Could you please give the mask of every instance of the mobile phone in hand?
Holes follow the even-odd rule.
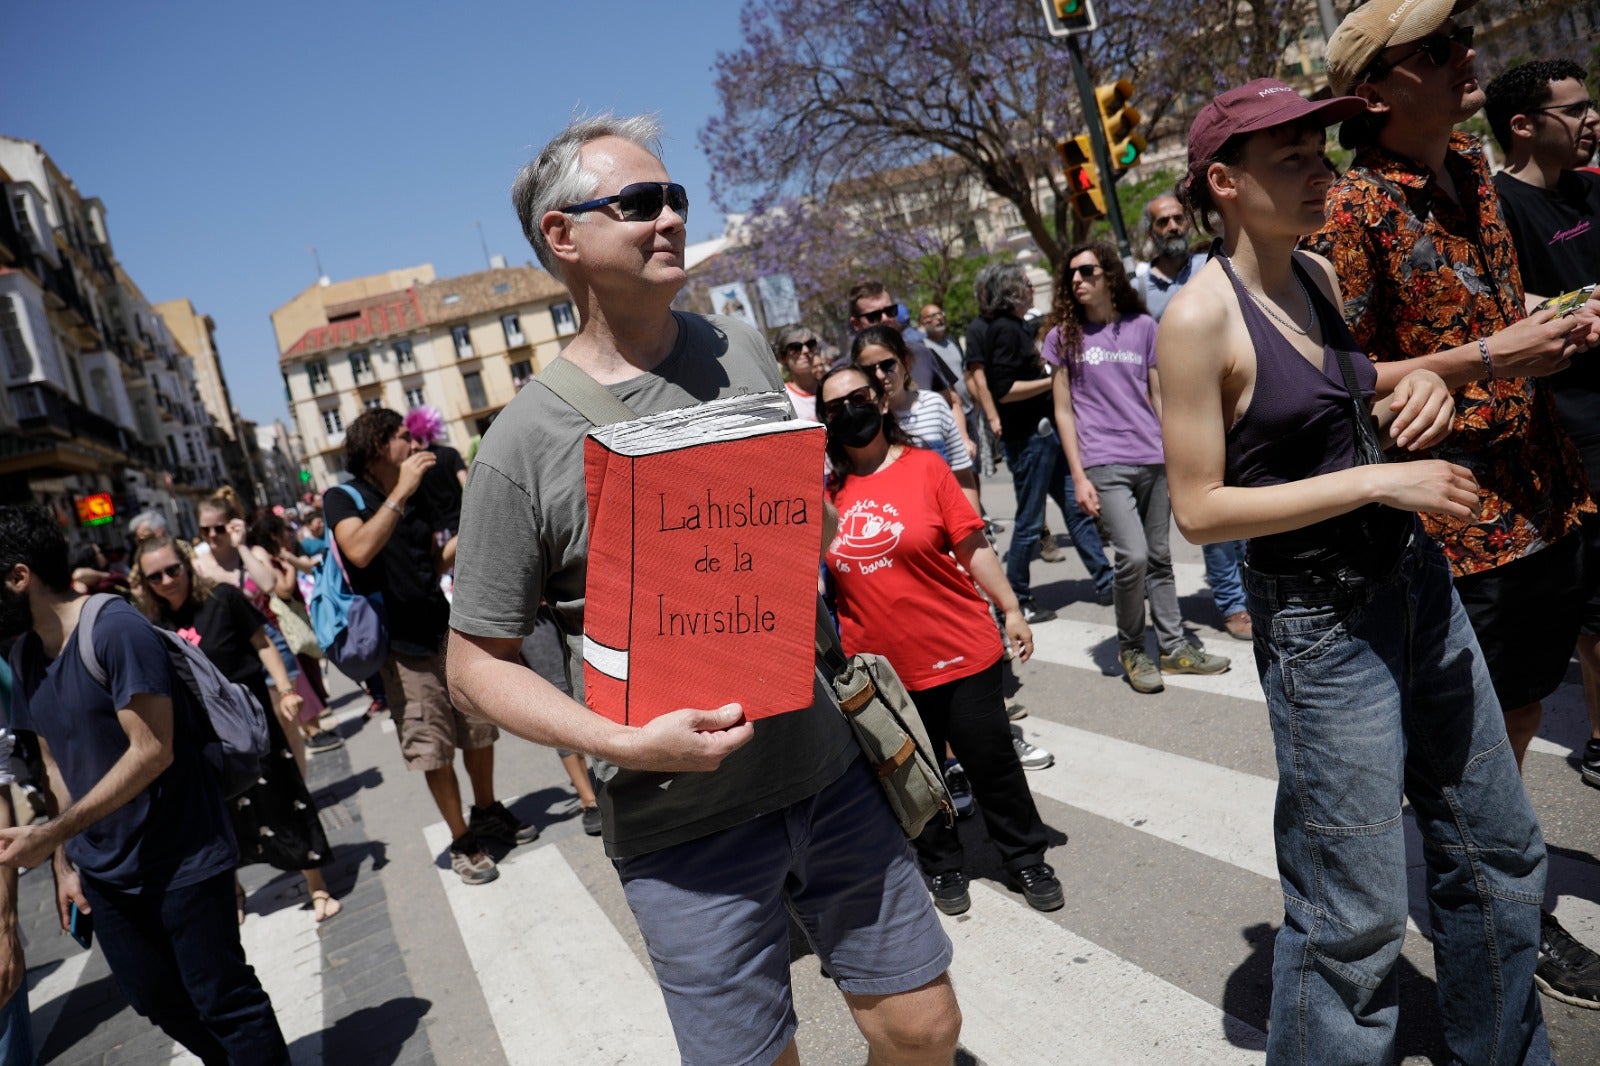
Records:
[[[1572,314],[1587,302],[1597,286],[1591,285],[1545,300],[1533,310],[1538,311],[1548,309],[1553,310],[1558,318]]]
[[[91,947],[93,936],[93,914],[80,910],[75,900],[69,906],[69,935],[86,950]]]

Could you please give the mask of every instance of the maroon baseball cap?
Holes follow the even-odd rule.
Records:
[[[1253,132],[1304,119],[1314,119],[1327,126],[1365,112],[1367,103],[1359,97],[1346,96],[1317,101],[1307,100],[1288,84],[1272,78],[1261,78],[1222,93],[1200,110],[1191,126],[1188,139],[1188,174],[1185,182],[1192,184],[1202,166],[1234,135]]]

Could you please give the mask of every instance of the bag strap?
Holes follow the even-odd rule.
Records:
[[[95,621],[108,602],[117,597],[111,594],[102,593],[89,596],[81,609],[77,626],[76,644],[80,660],[96,685],[105,689],[109,684],[108,676],[93,647],[92,636]]]
[[[339,549],[337,539],[333,529],[329,528],[327,532],[328,551],[334,560],[348,588],[354,593],[354,586]],[[343,490],[352,500],[356,508],[358,516],[365,513],[365,502],[359,491],[350,483],[339,483],[326,491]]]
[[[631,409],[571,361],[557,356],[534,378],[595,426],[602,426],[633,419],[638,416]]]

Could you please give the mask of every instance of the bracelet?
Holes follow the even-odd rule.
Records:
[[[1477,339],[1477,344],[1484,367],[1486,379],[1493,381],[1494,377],[1494,368],[1486,338],[1481,337]]]
[[[404,512],[402,507],[398,506],[388,499],[385,499],[382,505],[387,508],[393,511],[398,515],[403,516]]]

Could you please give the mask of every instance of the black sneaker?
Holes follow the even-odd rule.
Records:
[[[935,907],[942,913],[952,916],[964,913],[970,909],[971,903],[966,875],[959,870],[932,875],[930,889]]]
[[[1564,1003],[1588,1009],[1600,1009],[1600,956],[1571,936],[1550,912],[1541,912],[1541,933],[1535,982],[1542,992]]]
[[[323,753],[343,747],[345,742],[340,735],[330,730],[322,730],[305,738],[305,746],[307,751],[313,753]]]
[[[1029,905],[1037,911],[1046,912],[1062,908],[1064,904],[1064,895],[1062,887],[1048,864],[1039,863],[1017,870],[1013,876],[1020,887]]]
[[[1114,606],[1114,587],[1109,585],[1103,588],[1097,588],[1096,593],[1096,602],[1098,606]]]
[[[1580,766],[1580,772],[1582,780],[1589,785],[1600,788],[1600,740],[1590,739],[1585,745]]]
[[[602,819],[598,806],[584,807],[581,812],[581,823],[584,833],[591,836],[600,836],[602,832]]]
[[[536,827],[519,823],[500,801],[487,808],[471,807],[469,821],[469,832],[485,840],[510,847],[530,843],[538,839],[539,831]]]
[[[958,761],[950,760],[946,763],[944,772],[946,785],[951,797],[958,818],[967,818],[975,813],[975,803],[968,778]]]
[[[1055,619],[1058,615],[1051,609],[1038,607],[1032,600],[1021,603],[1022,612],[1024,619],[1030,626]]]

